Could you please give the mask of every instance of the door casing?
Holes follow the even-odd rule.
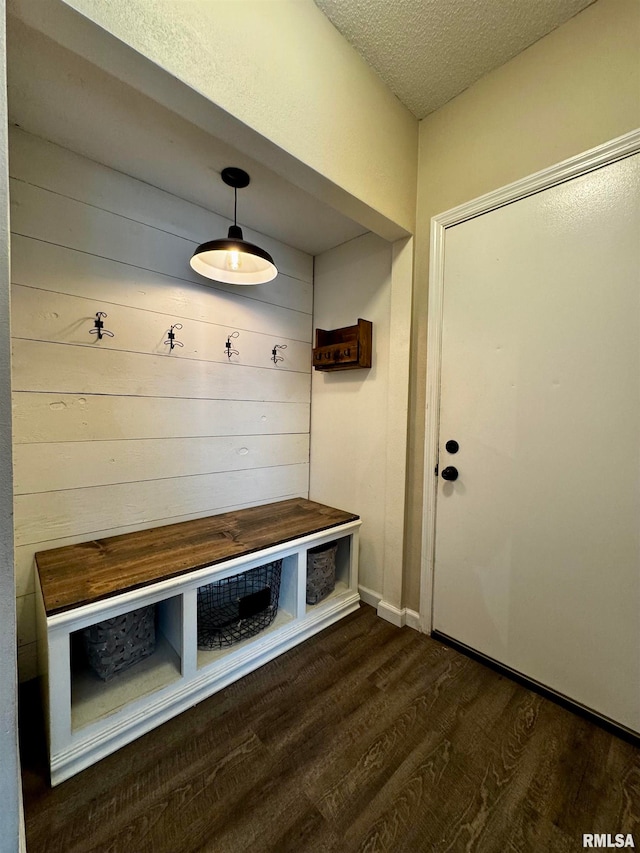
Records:
[[[640,130],[635,130],[588,151],[431,218],[431,246],[428,307],[425,444],[424,452],[423,517],[421,559],[420,626],[423,633],[432,633],[432,623],[437,481],[435,470],[438,463],[438,451],[440,408],[440,389],[444,292],[445,240],[447,229],[469,219],[514,202],[626,157],[640,152]]]

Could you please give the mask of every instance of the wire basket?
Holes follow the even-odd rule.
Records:
[[[332,542],[309,549],[307,556],[306,604],[316,604],[327,596],[335,589],[336,577],[336,555],[338,547],[338,542]]]
[[[155,605],[149,605],[87,627],[81,632],[85,651],[89,664],[99,677],[106,681],[152,654],[155,649],[156,640],[155,629]]]
[[[282,559],[269,563],[200,587],[197,596],[197,626],[198,648],[204,650],[227,647],[253,636],[269,626],[277,616],[282,564]]]

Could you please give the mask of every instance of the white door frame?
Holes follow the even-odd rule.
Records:
[[[640,130],[635,130],[581,154],[433,217],[431,221],[431,248],[428,302],[425,445],[424,452],[423,514],[421,561],[420,628],[424,633],[432,633],[433,579],[435,542],[437,479],[434,472],[438,459],[442,330],[443,316],[445,237],[446,229],[467,220],[526,197],[636,153],[640,152]]]

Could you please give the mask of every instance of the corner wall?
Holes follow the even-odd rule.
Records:
[[[312,392],[310,498],[361,515],[359,583],[381,599],[383,590],[384,529],[386,477],[386,396],[388,387],[389,319],[391,284],[391,245],[369,233],[316,257],[314,269],[314,328],[331,329],[352,325],[360,318],[373,321],[372,368],[336,372],[312,371]]]
[[[373,322],[372,368],[334,372],[312,371],[312,396],[310,498],[361,514],[359,583],[364,600],[376,606],[382,601],[380,613],[392,621],[405,621],[400,611],[401,599],[406,442],[408,326],[411,274],[412,241],[391,244],[369,233],[316,257],[314,273],[314,328],[332,329],[354,324],[359,317]]]
[[[18,723],[16,659],[16,621],[13,534],[13,489],[11,411],[10,319],[9,216],[8,161],[5,29],[3,25],[0,29],[0,320],[0,812],[1,816],[0,853],[15,853],[23,845],[20,769],[18,751]],[[0,16],[4,23],[4,0],[0,0]]]
[[[427,310],[430,222],[433,216],[591,148],[640,126],[640,4],[635,0],[599,0],[420,123],[416,272],[414,293],[409,454],[407,558],[404,582],[404,605],[418,609],[420,592]]]

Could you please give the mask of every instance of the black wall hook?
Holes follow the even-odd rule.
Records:
[[[235,332],[229,334],[225,346],[225,351],[229,360],[230,360],[232,355],[239,355],[239,351],[236,349],[234,349],[232,344],[231,339],[236,339],[240,336],[238,331],[233,331]]]
[[[106,318],[108,315],[102,311],[96,312],[96,317],[94,321],[94,328],[89,331],[90,334],[96,334],[99,341],[105,336],[114,338],[114,333],[104,328],[104,324],[102,318]]]
[[[167,332],[168,338],[163,344],[170,344],[170,351],[176,346],[184,347],[184,344],[175,338],[174,328],[179,330],[183,328],[182,323],[177,323],[173,324]]]
[[[272,359],[275,365],[276,363],[284,361],[284,356],[279,355],[277,351],[287,348],[287,345],[276,344],[272,350]]]

